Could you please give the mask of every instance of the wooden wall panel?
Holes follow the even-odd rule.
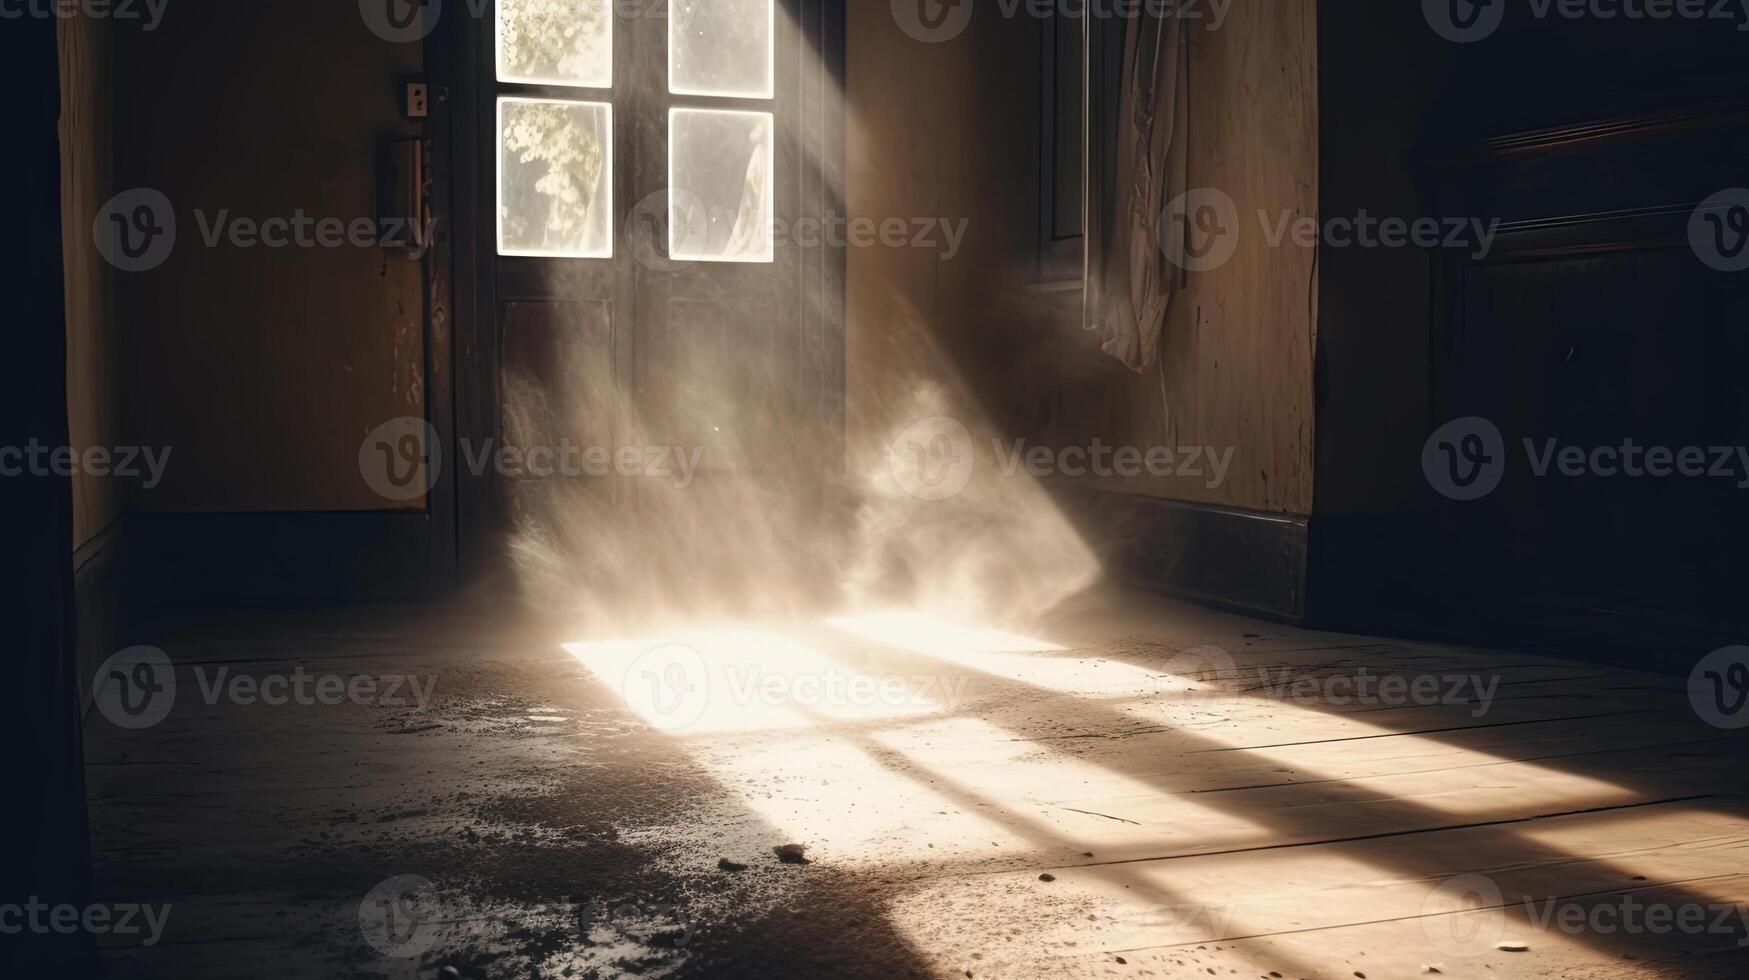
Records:
[[[1233,451],[1231,470],[1219,487],[1206,478],[1088,478],[1079,482],[1102,489],[1271,512],[1305,514],[1312,505],[1313,362],[1317,278],[1315,249],[1268,246],[1257,214],[1295,218],[1317,213],[1318,171],[1315,0],[1239,0],[1219,30],[1192,29],[1190,186],[1220,187],[1234,198],[1243,222],[1238,252],[1225,267],[1195,276],[1174,302],[1158,366],[1139,376],[1098,350],[1097,337],[1081,330],[1080,292],[1044,289],[1028,282],[1037,196],[1027,162],[1036,158],[1039,22],[980,8],[965,34],[945,43],[921,43],[896,28],[889,4],[853,5],[850,61],[851,215],[964,217],[969,221],[965,246],[952,258],[914,249],[854,249],[850,256],[850,393],[853,421],[891,414],[894,375],[933,376],[1007,436],[1059,445],[1204,446]]]
[[[390,502],[375,494],[359,475],[356,454],[366,434],[395,417],[425,415],[423,278],[419,262],[375,247],[208,247],[196,208],[212,223],[222,211],[232,218],[375,218],[383,143],[416,136],[420,127],[401,117],[402,83],[423,70],[420,44],[389,44],[367,28],[356,4],[312,4],[290,0],[192,0],[167,6],[162,22],[149,32],[116,22],[117,185],[160,189],[178,212],[178,242],[168,261],[152,271],[117,275],[126,441],[174,449],[162,485],[132,494],[129,508],[145,511],[298,511],[406,509],[424,502]]]

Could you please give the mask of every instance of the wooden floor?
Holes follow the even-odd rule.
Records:
[[[177,705],[161,725],[129,733],[93,714],[87,725],[88,777],[101,889],[107,900],[171,906],[161,943],[112,940],[107,955],[118,977],[432,977],[448,966],[465,978],[654,976],[1231,977],[1742,977],[1749,967],[1749,833],[1743,735],[1703,724],[1689,704],[1685,671],[1638,673],[1541,657],[1310,633],[1161,601],[1092,599],[1025,629],[899,612],[790,623],[673,627],[642,637],[592,638],[470,607],[182,618],[153,638],[178,665]],[[431,687],[427,704],[242,704],[203,695],[217,671],[261,677],[306,673],[412,678]],[[400,900],[399,932],[382,922],[383,881]],[[807,865],[778,861],[773,846],[806,844]],[[1688,665],[1708,651],[1668,650],[1672,663]]]

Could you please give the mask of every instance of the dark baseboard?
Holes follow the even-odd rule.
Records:
[[[266,604],[418,598],[438,587],[432,568],[429,514],[416,511],[374,512],[218,513],[134,513],[126,517],[131,594],[152,607],[212,604]]]
[[[1322,629],[1426,641],[1510,648],[1638,669],[1686,672],[1702,653],[1749,640],[1749,621],[1668,610],[1639,609],[1528,590],[1518,581],[1509,556],[1478,565],[1468,549],[1460,527],[1442,523],[1437,515],[1425,513],[1314,514],[1309,523],[1308,602],[1306,624]]]
[[[1104,562],[1108,573],[1126,584],[1215,607],[1282,622],[1300,623],[1306,616],[1307,518],[1297,515],[1268,513],[1055,485],[1049,491]]]

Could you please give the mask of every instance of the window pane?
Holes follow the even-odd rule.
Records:
[[[610,87],[612,83],[612,0],[499,0],[496,31],[497,76],[500,81],[527,82],[592,87]]]
[[[669,24],[669,86],[672,93],[718,96],[772,98],[774,90],[774,0],[672,0]]]
[[[612,256],[612,109],[608,104],[503,98],[498,101],[498,129],[500,149],[498,192],[498,237],[500,254],[584,257]]]
[[[670,256],[680,260],[743,262],[769,262],[773,260],[773,117],[771,113],[673,109],[670,116],[669,188],[673,204],[670,222]]]

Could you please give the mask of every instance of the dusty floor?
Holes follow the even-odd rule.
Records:
[[[753,976],[1152,977],[1730,977],[1749,973],[1749,820],[1742,736],[1701,722],[1683,679],[1554,660],[1309,633],[1170,603],[1133,599],[1085,601],[1020,635],[902,614],[597,641],[468,607],[182,617],[147,638],[176,662],[175,704],[161,723],[130,732],[94,712],[87,724],[88,775],[100,894],[110,902],[169,905],[160,940],[112,935],[106,955],[117,977],[465,977]],[[806,864],[779,861],[774,846],[804,844]],[[290,704],[261,703],[279,677]]]

